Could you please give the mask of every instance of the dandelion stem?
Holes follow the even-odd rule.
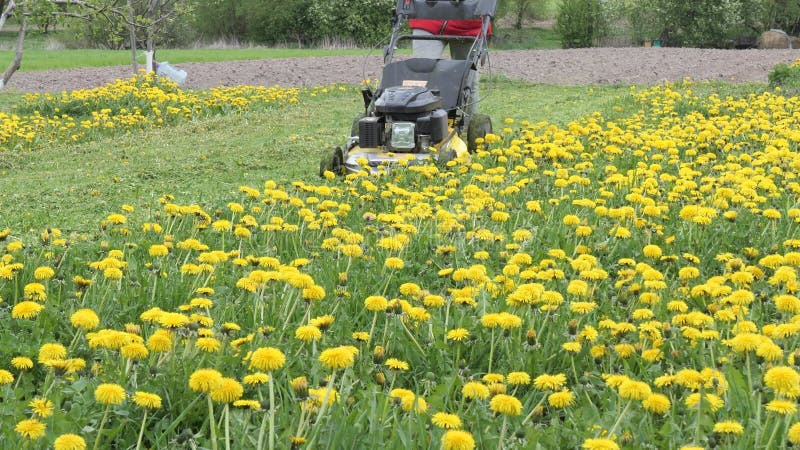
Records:
[[[269,419],[270,430],[269,439],[269,449],[272,450],[274,449],[275,439],[275,427],[274,423],[275,415],[275,410],[274,385],[273,380],[274,376],[270,375],[268,383],[269,383],[269,400],[270,404]]]
[[[776,422],[771,433],[766,445],[764,448],[768,449],[772,448],[771,445],[776,435],[779,428],[781,428],[781,422],[780,420],[776,420]],[[786,421],[790,420],[789,419],[787,415]]]
[[[498,450],[502,450],[504,448],[503,443],[504,442],[507,425],[507,417],[505,414],[502,422],[500,434],[497,448]]]
[[[217,446],[216,427],[215,418],[213,408],[213,403],[210,394],[207,397],[209,419],[212,449],[217,450]]]
[[[230,422],[229,405],[230,404],[226,403],[224,408],[225,424],[225,446],[226,450],[230,450]]]
[[[408,328],[408,326],[400,319],[403,326],[403,328],[416,346],[420,353],[424,355],[426,353],[425,352],[415,338],[411,332]]]
[[[322,404],[318,413],[314,426],[312,437],[309,441],[309,448],[314,448],[314,442],[321,426],[321,423],[324,417],[329,402],[329,398],[334,384],[336,373],[334,370],[331,374],[325,393],[322,399]]]
[[[139,450],[141,446],[144,431],[147,418],[147,410],[145,410],[137,441],[136,445],[135,450]]]
[[[699,445],[700,441],[701,429],[702,405],[704,396],[704,389],[702,384],[699,392],[700,396],[697,407],[697,413],[695,429],[695,435],[694,442]]]
[[[545,395],[543,395],[539,402],[532,408],[530,413],[526,416],[522,422],[522,426],[524,426],[531,418],[536,412],[538,408],[542,405],[547,397],[546,393]]]
[[[493,327],[491,331],[490,346],[490,351],[488,367],[488,373],[492,373],[492,366],[494,351],[494,346],[495,342],[494,335],[494,329]]]
[[[269,418],[269,415],[265,413],[260,427],[259,432],[256,449],[261,450],[263,447],[263,441],[265,433],[266,426]]]
[[[620,424],[624,416],[625,416],[633,401],[634,400],[630,399],[612,427],[609,431],[607,435],[612,436],[615,432],[617,428]]]
[[[110,411],[111,406],[109,403],[106,407],[104,414],[101,420],[97,436],[93,448],[94,450],[98,449],[104,427]]]
[[[369,333],[369,336],[367,342],[367,347],[370,343],[373,335],[374,329],[376,325],[378,313],[379,312],[375,311],[374,314],[371,326]]]
[[[444,328],[443,329],[444,335],[444,339],[445,343],[447,339],[448,327],[449,313],[451,304],[450,300],[449,302],[448,300],[445,312]]]

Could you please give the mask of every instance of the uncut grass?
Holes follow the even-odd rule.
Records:
[[[797,164],[796,101],[765,93],[729,103],[688,93],[718,88],[688,84],[633,91],[636,102],[621,97],[628,87],[605,92],[591,108],[608,104],[613,122],[580,108],[562,123],[503,121],[475,160],[441,171],[432,166],[393,172],[387,177],[323,181],[288,177],[280,182],[244,181],[248,188],[198,199],[192,187],[146,206],[114,207],[84,216],[98,231],[73,234],[41,229],[38,237],[11,230],[5,240],[3,264],[24,263],[0,284],[5,304],[19,304],[31,282],[44,285],[44,310],[33,319],[12,319],[8,307],[0,312],[16,340],[4,335],[2,364],[17,354],[35,358],[41,343],[57,341],[72,347],[69,354],[103,366],[64,377],[38,362],[32,372],[19,372],[13,398],[44,394],[63,409],[53,416],[41,443],[72,431],[94,440],[103,408],[92,396],[96,383],[109,382],[157,393],[169,401],[152,415],[145,442],[158,448],[182,436],[208,448],[211,425],[201,397],[186,384],[195,369],[211,367],[240,380],[248,371],[247,350],[278,346],[287,356],[286,365],[273,371],[276,388],[276,439],[284,447],[293,436],[337,447],[439,448],[444,431],[429,425],[433,412],[457,413],[480,448],[513,447],[578,447],[610,430],[616,443],[626,448],[676,448],[690,444],[735,448],[783,446],[795,413],[775,413],[761,403],[784,397],[765,376],[771,367],[794,365],[796,299],[790,299],[796,291],[798,188],[789,169]],[[130,364],[113,349],[93,348],[68,319],[79,307],[92,307],[101,319],[100,327],[138,332],[146,339],[166,323],[140,316],[156,305],[165,311],[191,313],[194,325],[176,328],[173,350]],[[466,401],[461,389],[470,380],[519,398],[522,414],[503,419],[483,400]],[[289,379],[306,375],[311,386],[323,386],[328,375],[341,398],[328,408],[302,413],[301,393],[289,387]],[[128,401],[117,408],[102,442],[131,447],[143,413]],[[606,375],[625,375],[668,397],[668,409],[654,415]],[[253,447],[266,413],[239,410],[230,415],[234,448]],[[572,401],[562,405],[550,400],[551,391],[509,381],[514,371],[534,377],[562,373]],[[317,359],[320,350],[350,344],[359,350],[351,367],[330,371]],[[335,319],[315,344],[295,339],[295,328],[329,314]],[[16,421],[31,416],[23,401],[10,402],[3,438],[12,443],[22,440],[11,431]],[[779,346],[778,359],[741,350],[735,337]],[[363,300],[375,294],[394,300],[402,314],[366,311]],[[692,393],[720,395],[721,408],[685,406]],[[372,353],[375,343],[384,346],[385,356],[408,362],[409,370],[390,370]],[[711,431],[723,419],[740,422],[748,433],[738,437]],[[213,287],[213,308],[191,307],[199,287]],[[197,348],[197,333],[217,337],[223,348],[210,354]],[[472,337],[462,344],[444,338],[455,327],[466,328]],[[292,285],[310,281],[324,289],[323,300]],[[513,86],[526,100],[551,87]],[[548,293],[543,298],[518,296],[534,282]],[[588,88],[561,91],[587,100],[603,90]],[[502,311],[518,318],[496,328],[491,315]],[[190,265],[213,259],[212,271],[194,274]],[[347,242],[361,243],[362,256],[345,257]],[[247,387],[245,397],[263,400],[266,387]],[[444,305],[426,304],[421,290],[443,297]],[[354,339],[352,332],[373,330],[369,345]],[[101,267],[124,262],[121,280]],[[54,267],[54,277],[35,277],[35,267]],[[190,237],[210,246],[207,250],[187,250]],[[88,288],[74,283],[76,274],[94,281]],[[391,256],[402,258],[405,267],[385,265]],[[389,399],[390,387],[408,392]],[[216,422],[225,406],[216,404]],[[789,335],[775,334],[780,323]]]

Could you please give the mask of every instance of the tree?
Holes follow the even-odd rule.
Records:
[[[14,59],[3,74],[0,84],[0,89],[6,86],[11,77],[21,67],[25,37],[29,18],[39,23],[64,19],[83,19],[85,23],[103,27],[102,32],[108,35],[121,34],[131,47],[133,72],[137,71],[136,48],[142,46],[153,51],[155,39],[165,32],[180,13],[187,10],[181,8],[189,4],[189,0],[4,0],[0,0],[1,4],[4,8],[0,17],[0,31],[12,14],[18,16],[21,24],[16,46]]]

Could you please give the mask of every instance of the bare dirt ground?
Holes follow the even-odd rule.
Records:
[[[697,80],[717,80],[737,83],[766,82],[769,71],[778,63],[790,63],[800,58],[800,49],[788,50],[727,50],[676,48],[593,48],[565,50],[491,51],[489,63],[481,69],[484,74],[501,74],[510,78],[537,83],[572,85],[627,83],[641,85],[656,84],[666,81],[678,81],[688,77]],[[184,87],[190,89],[245,84],[254,85],[309,86],[338,82],[357,83],[364,79],[373,79],[380,75],[381,57],[335,56],[314,58],[299,58],[213,63],[190,63],[175,65],[189,73]],[[101,86],[116,79],[131,76],[130,66],[28,72],[18,72],[9,82],[8,89],[25,92],[54,92]]]

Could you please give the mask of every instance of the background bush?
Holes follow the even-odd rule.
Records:
[[[603,7],[600,0],[563,0],[558,11],[556,30],[560,36],[563,48],[572,48],[591,47],[605,34],[606,28]]]

